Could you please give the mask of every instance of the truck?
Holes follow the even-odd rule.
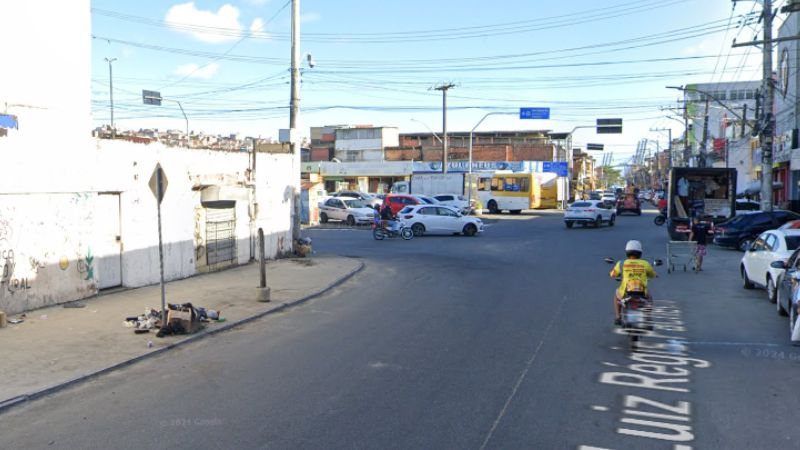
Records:
[[[426,173],[412,174],[409,181],[399,181],[394,183],[391,189],[391,193],[432,196],[439,194],[452,194],[469,195],[470,185],[474,190],[477,185],[477,174],[473,174],[471,179],[469,173]],[[477,191],[474,191],[472,197],[477,198]],[[472,184],[468,181],[472,179]]]
[[[670,239],[675,241],[688,240],[691,217],[698,217],[702,220],[716,224],[729,219],[736,214],[736,184],[737,176],[736,169],[730,168],[705,168],[675,167],[670,170],[667,194],[667,203],[668,231]]]

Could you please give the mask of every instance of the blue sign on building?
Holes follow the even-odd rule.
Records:
[[[541,119],[545,120],[550,118],[550,108],[546,107],[529,107],[527,108],[520,108],[519,115],[519,119]]]
[[[561,177],[568,177],[568,165],[566,161],[545,161],[543,164],[543,172],[550,172],[555,173]]]

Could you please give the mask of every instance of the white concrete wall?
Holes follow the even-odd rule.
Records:
[[[383,149],[383,140],[379,138],[377,139],[336,139],[335,148],[336,151],[363,150],[370,150]]]
[[[4,175],[0,179],[0,193],[25,192],[83,191],[85,155],[91,151],[90,88],[91,29],[89,0],[74,0],[61,2],[49,0],[3,1],[0,13],[0,29],[7,42],[0,54],[0,110],[18,116],[19,130],[9,130],[9,136],[0,138],[0,150]],[[37,178],[28,176],[29,167],[36,167]],[[72,173],[72,177],[58,176],[64,173]]]

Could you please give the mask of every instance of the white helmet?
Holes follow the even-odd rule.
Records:
[[[643,250],[641,242],[637,240],[632,240],[628,241],[625,247],[625,251],[626,253],[633,252],[643,253]]]

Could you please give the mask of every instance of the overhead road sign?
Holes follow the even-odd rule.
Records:
[[[147,90],[142,90],[143,103],[147,105],[152,105],[161,106],[162,98],[160,92]]]
[[[622,134],[622,123],[623,119],[619,118],[612,118],[610,119],[597,119],[596,122],[597,134]]]
[[[521,119],[535,119],[546,120],[550,118],[550,108],[546,107],[528,107],[526,108],[520,108],[519,117]]]
[[[588,143],[586,146],[586,150],[591,151],[603,151],[604,149],[604,145],[602,144],[596,144]]]
[[[560,177],[568,177],[568,165],[566,161],[543,161],[543,171],[546,172],[556,173]]]

